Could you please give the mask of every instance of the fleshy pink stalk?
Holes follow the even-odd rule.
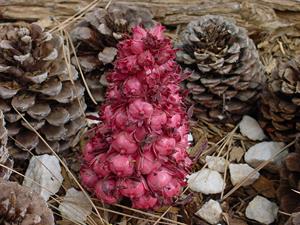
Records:
[[[187,117],[179,84],[183,77],[180,69],[175,60],[175,51],[172,47],[169,39],[164,37],[162,26],[158,25],[148,31],[140,27],[135,27],[131,38],[121,42],[118,47],[118,55],[113,72],[108,76],[109,86],[106,97],[106,103],[101,109],[100,115],[102,122],[94,130],[94,135],[86,145],[83,154],[84,163],[81,169],[81,178],[83,185],[105,203],[112,204],[117,202],[124,198],[131,199],[133,207],[143,209],[152,209],[167,204],[171,204],[178,195],[185,184],[185,178],[190,167],[191,163],[186,151],[189,145],[187,138],[189,129]]]

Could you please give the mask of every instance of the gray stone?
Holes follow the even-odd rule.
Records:
[[[240,132],[245,136],[252,140],[260,140],[260,141],[266,138],[266,136],[257,121],[251,117],[245,114],[239,124]]]
[[[274,155],[280,152],[281,150],[285,145],[283,142],[276,142],[270,141],[272,142],[263,142],[256,144],[248,149],[248,150],[245,154],[244,158],[245,162],[246,162],[253,167],[257,167],[258,166],[262,163],[271,159],[273,155]],[[288,154],[288,150],[284,150],[283,152],[279,154],[276,158],[271,160],[271,162],[264,168],[271,170],[276,170],[285,156]]]
[[[239,183],[243,180],[251,173],[255,170],[247,164],[230,164],[229,167],[231,181],[233,185],[235,185]],[[259,172],[256,172],[252,175],[254,176],[249,177],[245,183],[241,186],[246,186],[250,185],[258,179],[260,175]]]
[[[246,217],[250,219],[252,219],[264,224],[270,224],[274,222],[277,217],[278,210],[278,206],[274,203],[265,198],[260,196],[256,196],[248,205],[246,209]]]
[[[206,158],[205,159],[208,166],[208,168],[209,168],[213,170],[217,171],[221,173],[224,173],[228,165],[228,161],[224,158],[222,157],[210,156],[206,156]]]
[[[219,202],[216,201],[212,199],[211,199],[203,205],[195,214],[206,221],[211,224],[216,224],[221,220],[222,216],[222,209]]]
[[[196,192],[200,192],[207,195],[210,194],[214,194],[221,193],[223,190],[225,186],[224,180],[219,172],[204,168],[199,171],[194,173],[189,176],[188,177],[188,185],[191,190]]]
[[[33,156],[30,161],[25,176],[23,183],[23,186],[26,186],[30,188],[34,191],[38,193],[47,201],[53,195],[58,192],[61,186],[63,181],[63,177],[61,173],[61,168],[58,159],[54,156],[46,154],[38,156]]]

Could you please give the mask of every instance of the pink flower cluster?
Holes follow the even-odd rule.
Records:
[[[185,184],[185,178],[191,165],[191,161],[186,152],[189,145],[187,136],[189,130],[187,117],[179,84],[182,80],[181,71],[175,60],[175,51],[172,47],[169,39],[165,38],[163,34],[164,29],[160,24],[149,30],[138,27],[134,28],[132,38],[122,41],[118,46],[118,54],[114,71],[109,75],[108,80],[110,84],[107,93],[106,104],[102,106],[100,114],[102,123],[93,129],[93,136],[86,145],[84,151],[84,162],[80,172],[83,185],[105,203],[113,204],[125,197],[130,199],[134,208],[147,209],[152,209],[162,205],[171,204],[176,196],[180,194],[182,188]]]

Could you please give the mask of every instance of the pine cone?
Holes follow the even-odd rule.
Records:
[[[287,225],[299,225],[300,223],[300,213],[294,213],[290,216],[289,220],[284,224]]]
[[[283,211],[287,213],[291,213],[300,212],[300,155],[300,139],[298,138],[295,146],[295,150],[287,155],[283,162],[280,172],[280,185],[277,191],[277,195],[280,202],[280,206]]]
[[[260,110],[261,110],[261,119],[260,121],[261,125],[267,132],[273,140],[289,142],[295,139],[295,138],[300,132],[300,117],[299,113],[300,107],[300,56],[297,56],[296,58],[287,62],[281,61],[272,73],[268,85],[263,93]]]
[[[5,127],[5,124],[3,112],[0,109],[0,165],[3,165],[7,167],[12,168],[13,166],[13,160],[9,158],[9,156],[7,148],[6,149],[8,134],[7,136],[7,131]],[[1,166],[0,167],[0,178],[7,180],[8,180],[11,174],[11,170],[5,168]]]
[[[240,119],[242,115],[249,112],[258,98],[262,85],[265,81],[262,64],[259,59],[258,53],[252,40],[248,37],[245,29],[237,26],[231,21],[220,16],[207,15],[189,23],[181,35],[181,41],[177,44],[180,49],[177,54],[177,60],[187,66],[189,71],[193,71],[186,83],[186,88],[190,90],[190,100],[195,106],[194,112],[196,117],[210,121],[215,121],[234,122]]]
[[[132,28],[139,24],[145,27],[150,27],[154,25],[154,21],[152,19],[152,14],[147,9],[138,7],[122,5],[112,5],[106,10],[99,7],[85,16],[83,21],[78,24],[72,31],[71,34],[74,44],[77,48],[77,55],[82,69],[85,75],[85,79],[87,80],[87,84],[93,96],[97,102],[104,102],[105,88],[107,85],[106,76],[107,70],[112,69],[112,64],[117,53],[116,47],[119,41],[123,40],[127,36],[126,34],[131,32]],[[72,59],[73,64],[76,65],[76,61],[74,57]]]
[[[37,194],[33,192],[28,188],[22,186],[15,182],[0,181],[0,224],[9,225],[21,224],[24,225],[54,225],[54,219],[52,211],[48,208],[46,202]]]
[[[60,36],[53,35],[48,32],[44,32],[41,27],[35,24],[10,24],[10,25],[0,25],[0,108],[4,113],[9,135],[15,139],[14,143],[9,143],[9,150],[14,157],[24,157],[26,152],[20,153],[19,149],[35,150],[37,154],[49,153],[51,152],[32,130],[28,125],[14,109],[15,107],[26,119],[47,141],[52,148],[56,151],[62,151],[73,145],[77,140],[77,134],[85,124],[84,111],[86,107],[83,97],[84,92],[84,88],[77,79],[79,75],[73,66],[69,74],[62,52],[63,40]]]

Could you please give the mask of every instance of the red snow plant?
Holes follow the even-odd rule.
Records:
[[[187,137],[189,130],[187,117],[179,84],[183,78],[180,68],[175,61],[175,51],[172,47],[170,40],[163,36],[164,27],[158,25],[149,30],[138,27],[133,28],[132,38],[122,41],[118,46],[118,54],[114,70],[108,77],[109,85],[106,96],[106,102],[101,109],[100,116],[102,122],[93,130],[93,136],[86,145],[84,151],[84,162],[80,172],[83,185],[105,203],[112,204],[117,202],[124,198],[130,198],[133,208],[150,209],[172,203],[175,197],[179,195],[182,188],[185,184],[185,179],[191,163],[186,151],[189,145]]]

